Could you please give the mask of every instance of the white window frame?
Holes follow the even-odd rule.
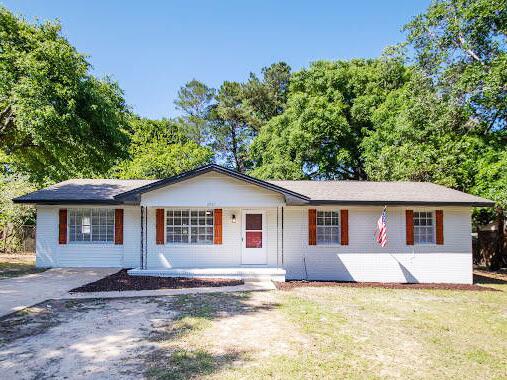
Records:
[[[214,214],[215,210],[211,208],[165,208],[164,211],[164,244],[174,246],[209,246],[214,244],[215,232],[215,216]],[[180,225],[181,228],[188,227],[188,241],[186,242],[181,241],[177,242],[168,242],[168,227],[178,228],[177,225],[171,224],[168,223],[168,212],[174,212],[176,211],[188,211],[189,215],[188,219],[189,223],[188,225]],[[192,228],[195,227],[211,228],[212,230],[211,237],[211,241],[207,242],[200,241],[192,242]],[[191,225],[192,216],[192,212],[196,212],[198,213],[203,211],[205,212],[211,211],[211,225],[207,224],[201,225]],[[198,222],[200,217],[198,216]],[[207,216],[204,217],[207,219]]]
[[[321,247],[330,246],[337,246],[341,245],[341,219],[340,210],[332,209],[316,209],[316,245]],[[337,228],[337,242],[319,242],[319,228]],[[338,225],[331,225],[333,224],[328,225],[324,224],[325,225],[319,225],[318,220],[319,222],[319,213],[337,213],[337,219]],[[324,218],[328,218],[325,215]]]
[[[67,208],[67,241],[71,244],[83,244],[87,245],[92,244],[114,244],[115,240],[115,208],[87,207],[81,207],[79,208]],[[112,212],[112,240],[93,240],[93,214],[94,209],[96,211],[100,210],[101,211],[105,210],[111,212]],[[71,227],[71,214],[80,211],[90,211],[90,240],[72,240]],[[107,229],[107,222],[106,227]]]
[[[413,222],[414,244],[417,245],[436,245],[436,227],[435,210],[414,210],[413,215]],[[416,219],[422,219],[415,216],[421,213],[431,214],[431,226],[425,225],[416,225]],[[427,230],[431,230],[432,237],[431,241],[418,241],[418,235],[416,232],[416,230],[425,228],[423,229]],[[427,220],[430,218],[423,218]]]

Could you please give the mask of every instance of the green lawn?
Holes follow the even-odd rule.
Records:
[[[153,336],[161,348],[148,361],[148,376],[157,379],[182,379],[191,377],[225,379],[289,378],[325,378],[379,379],[384,378],[437,379],[507,379],[507,284],[486,285],[503,291],[490,292],[435,290],[398,290],[336,287],[320,288],[304,288],[260,294],[187,296],[180,298],[180,313],[174,322],[160,328]]]
[[[38,273],[43,271],[46,269],[35,268],[35,260],[34,256],[18,256],[10,257],[7,255],[2,255],[0,258],[0,279],[15,277],[33,273]]]

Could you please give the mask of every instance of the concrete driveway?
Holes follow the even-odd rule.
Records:
[[[45,272],[7,279],[0,280],[0,317],[38,303],[48,299],[59,298],[66,294],[69,290],[97,280],[118,271],[118,268],[60,268],[56,269],[50,269]]]

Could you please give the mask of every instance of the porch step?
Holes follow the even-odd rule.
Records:
[[[268,280],[280,282],[284,282],[286,271],[281,268],[251,267],[228,267],[224,268],[180,268],[158,269],[142,269],[138,268],[129,270],[127,274],[135,276],[177,277],[187,277],[191,278],[195,277],[206,278],[218,278],[252,280],[264,281]]]

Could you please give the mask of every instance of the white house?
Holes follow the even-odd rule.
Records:
[[[160,180],[81,179],[65,181],[15,199],[14,202],[35,204],[37,209],[36,260],[38,267],[106,267],[133,268],[129,273],[137,275],[236,277],[268,276],[275,280],[296,279],[382,282],[472,283],[471,207],[494,205],[491,201],[430,183],[404,182],[330,181],[262,181],[216,165],[209,165],[176,176]],[[375,241],[374,232],[383,207],[387,206],[387,244],[383,248]]]

